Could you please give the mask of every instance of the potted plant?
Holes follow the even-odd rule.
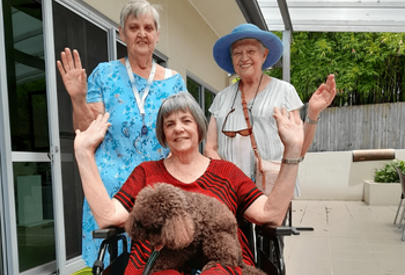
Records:
[[[397,159],[387,164],[382,168],[383,169],[377,170],[375,172],[374,182],[379,183],[399,183],[399,177],[395,167],[398,167],[404,174],[405,170],[405,162]]]
[[[400,168],[401,171],[405,172],[405,162],[401,160],[396,159],[388,163],[381,169],[375,171],[374,181],[370,180],[366,180],[364,186],[364,201],[370,205],[396,205],[400,197],[401,191],[401,187],[399,183],[399,179],[398,174],[395,168],[396,167]]]

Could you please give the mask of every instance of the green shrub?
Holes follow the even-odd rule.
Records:
[[[399,183],[399,177],[395,167],[398,167],[404,174],[405,172],[405,162],[397,159],[385,165],[382,169],[378,170],[375,171],[375,176],[374,181],[378,183]]]

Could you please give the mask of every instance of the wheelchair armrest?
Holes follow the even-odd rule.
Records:
[[[294,227],[283,226],[277,227],[270,225],[263,224],[265,225],[257,226],[256,227],[256,231],[261,235],[283,236],[298,235],[300,235],[300,233],[298,229]]]
[[[128,260],[127,239],[125,235],[122,234],[125,233],[124,228],[112,227],[111,228],[101,229],[97,229],[92,232],[93,238],[99,239],[103,239],[100,248],[97,259],[94,264],[92,271],[94,275],[109,274],[123,274]],[[103,262],[107,249],[110,255],[110,266],[104,269],[104,264]],[[118,247],[118,243],[121,239],[123,252],[119,256]]]
[[[262,225],[256,225],[256,229],[257,237],[256,241],[257,243],[257,266],[268,274],[286,275],[285,266],[283,252],[284,244],[283,240],[284,236],[301,235],[298,229],[294,227],[283,226],[277,227],[267,224]]]
[[[111,228],[101,229],[97,229],[93,231],[92,230],[92,234],[93,238],[100,239],[108,239],[108,238],[117,236],[124,233],[125,231],[125,229],[124,228],[112,227]]]

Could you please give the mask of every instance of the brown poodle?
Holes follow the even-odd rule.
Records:
[[[141,190],[137,197],[132,211],[126,224],[126,230],[134,241],[149,241],[152,246],[157,247],[164,245],[150,273],[187,266],[192,262],[202,267],[202,272],[218,264],[234,267],[239,266],[243,268],[243,274],[256,274],[265,275],[265,273],[253,267],[247,266],[243,261],[241,248],[237,234],[237,223],[233,214],[226,206],[216,199],[199,193],[187,192],[170,184],[160,183],[152,187],[148,186]]]

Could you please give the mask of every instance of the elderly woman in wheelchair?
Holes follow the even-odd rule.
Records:
[[[166,99],[162,104],[158,113],[156,128],[157,139],[162,146],[169,147],[171,153],[167,158],[157,161],[145,162],[136,167],[118,193],[111,200],[107,193],[101,180],[94,157],[94,152],[110,126],[108,113],[98,116],[85,131],[76,130],[75,146],[75,156],[78,164],[84,192],[97,222],[100,228],[114,227],[124,227],[136,200],[138,194],[144,187],[153,186],[157,183],[168,183],[186,191],[201,193],[217,199],[228,207],[235,216],[242,215],[247,220],[258,225],[267,224],[275,226],[280,226],[284,220],[290,201],[284,198],[293,196],[295,181],[298,170],[298,164],[282,164],[279,176],[271,193],[267,198],[246,175],[232,163],[226,161],[207,158],[199,152],[199,143],[205,139],[207,130],[207,122],[204,114],[198,104],[188,92],[181,92]],[[304,138],[303,133],[302,122],[299,115],[275,108],[274,113],[280,137],[285,147],[284,159],[299,159]],[[148,259],[154,250],[165,249],[165,247],[152,247],[149,242],[132,241],[130,255],[125,274],[142,274]],[[241,230],[237,231],[244,263],[253,266],[255,262],[246,239]],[[239,267],[216,265],[200,274],[243,274]],[[187,268],[181,266],[174,270],[166,271],[165,274],[190,274]]]

